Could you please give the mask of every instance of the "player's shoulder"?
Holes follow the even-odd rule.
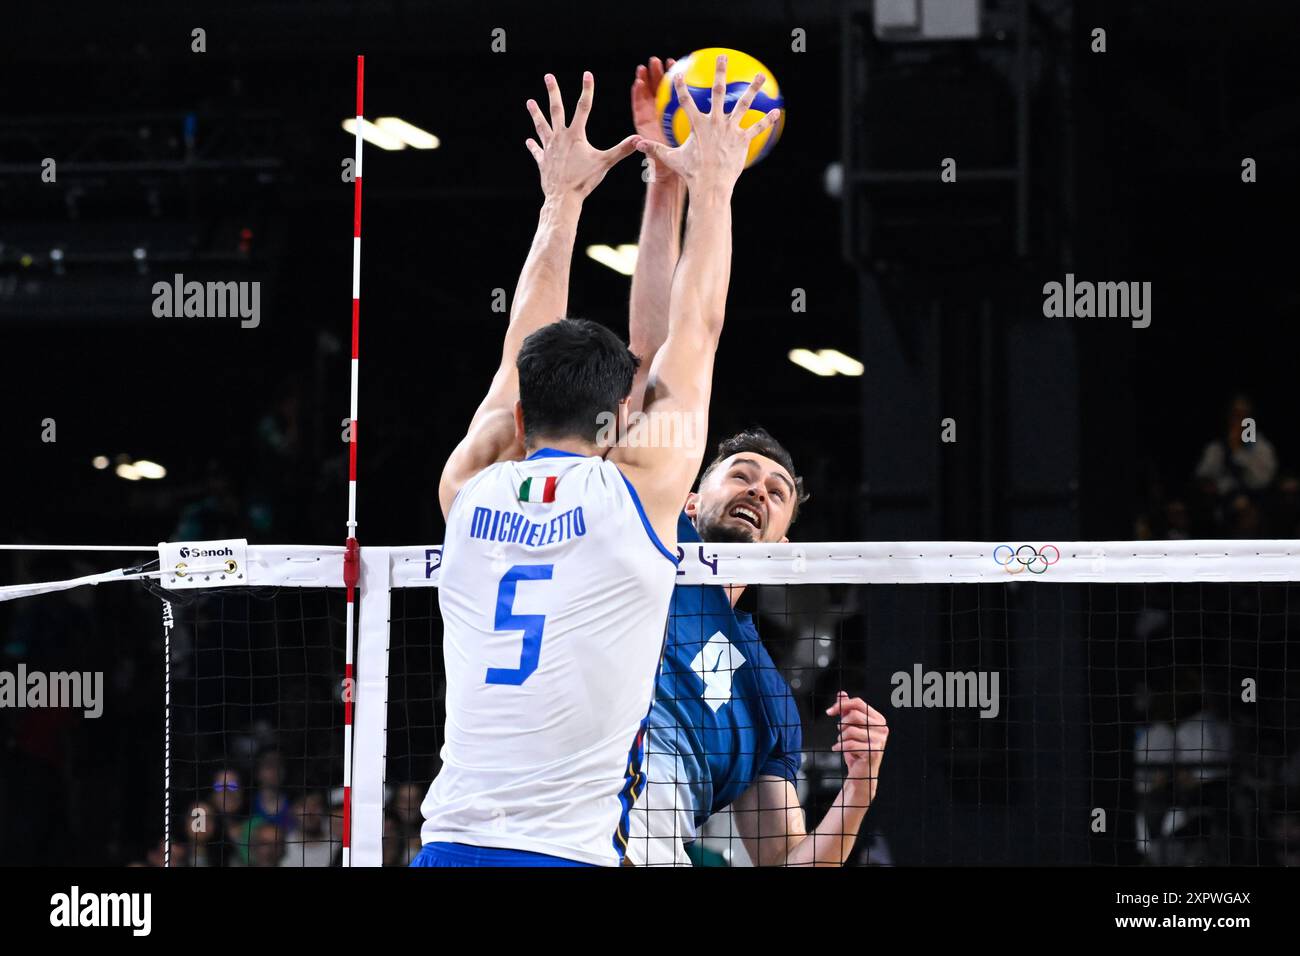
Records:
[[[446,512],[446,518],[449,523],[458,513],[464,502],[473,500],[478,489],[503,465],[508,462],[497,462],[486,466],[464,480],[457,489]]]

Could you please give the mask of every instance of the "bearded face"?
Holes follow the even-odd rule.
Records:
[[[688,502],[687,511],[703,541],[724,543],[753,543],[782,541],[789,527],[796,502],[794,480],[780,464],[763,456],[748,452],[732,456],[706,475],[697,493]]]

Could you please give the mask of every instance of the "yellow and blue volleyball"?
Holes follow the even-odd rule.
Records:
[[[746,128],[761,120],[772,109],[782,110],[779,120],[750,143],[746,166],[752,165],[772,151],[782,132],[785,118],[784,100],[777,82],[771,71],[757,59],[737,50],[722,48],[705,48],[677,61],[669,72],[665,73],[656,95],[656,110],[668,144],[674,148],[684,142],[690,134],[690,122],[686,111],[680,107],[674,83],[676,75],[684,75],[686,88],[702,113],[710,112],[712,89],[718,55],[727,55],[725,112],[730,113],[757,73],[763,73],[766,79],[740,124]]]

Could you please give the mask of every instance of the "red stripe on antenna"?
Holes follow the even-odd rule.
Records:
[[[364,56],[360,54],[357,58],[357,86],[356,113],[358,117],[364,115],[363,100],[364,66]]]
[[[359,298],[354,298],[352,304],[352,329],[351,352],[351,359],[358,359],[359,341]]]
[[[360,238],[361,234],[361,212],[362,204],[361,200],[362,184],[362,177],[359,176],[355,178],[354,196],[354,238]]]

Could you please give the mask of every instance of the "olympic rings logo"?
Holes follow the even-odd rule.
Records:
[[[993,560],[1009,574],[1016,575],[1028,570],[1031,574],[1043,574],[1051,566],[1058,562],[1061,556],[1058,546],[1049,544],[1037,548],[1027,544],[1014,548],[1009,545],[1000,545],[994,549]]]

